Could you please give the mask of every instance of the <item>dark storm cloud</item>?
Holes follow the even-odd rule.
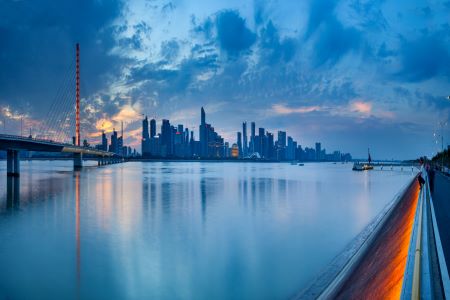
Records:
[[[412,82],[418,82],[442,75],[448,77],[450,76],[450,55],[448,45],[445,41],[445,36],[444,38],[435,34],[436,35],[426,35],[414,40],[403,40],[400,52],[401,63],[402,65],[401,70],[395,75],[401,80],[406,80]]]
[[[234,56],[238,54],[242,51],[249,49],[254,43],[256,39],[256,35],[247,27],[245,19],[241,17],[238,11],[230,10],[219,12],[216,19],[217,35],[217,39],[221,48],[231,55]]]
[[[263,56],[261,60],[265,61],[269,65],[275,64],[280,62],[285,63],[291,61],[297,51],[297,47],[298,41],[292,38],[281,39],[278,30],[275,26],[272,21],[269,21],[265,27],[261,29],[260,36],[260,47],[263,51]]]
[[[352,50],[357,50],[360,46],[362,42],[362,36],[360,31],[352,27],[345,27],[337,18],[335,10],[338,1],[332,0],[317,0],[310,3],[309,18],[304,37],[305,41],[312,39],[314,40],[314,64],[318,66],[328,63],[332,65],[338,62],[340,58]]]

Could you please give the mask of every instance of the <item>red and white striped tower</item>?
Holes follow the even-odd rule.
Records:
[[[76,136],[75,142],[77,146],[80,146],[80,94],[80,71],[79,56],[80,52],[79,43],[77,43],[76,46],[76,133],[75,138]]]

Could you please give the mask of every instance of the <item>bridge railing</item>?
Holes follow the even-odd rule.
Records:
[[[85,146],[79,146],[68,143],[61,142],[50,140],[52,139],[41,139],[32,137],[28,137],[13,135],[4,134],[0,134],[0,138],[1,137],[17,140],[26,141],[32,141],[42,143],[46,143],[59,145],[65,147],[78,148],[90,150],[103,153],[107,153],[109,154],[112,153],[107,151],[96,149],[95,147]]]

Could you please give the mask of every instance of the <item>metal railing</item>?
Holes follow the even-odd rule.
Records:
[[[63,147],[75,149],[84,149],[88,151],[94,151],[97,153],[103,153],[109,155],[111,155],[112,152],[96,149],[95,147],[85,146],[79,146],[68,143],[65,143],[51,140],[35,138],[31,137],[27,137],[12,135],[4,134],[0,134],[0,138],[4,138],[14,140],[26,141],[27,142],[31,141],[39,143],[44,143],[44,144],[61,146]],[[118,154],[113,154],[116,155]]]

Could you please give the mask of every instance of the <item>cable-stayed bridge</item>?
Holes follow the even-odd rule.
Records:
[[[99,165],[121,162],[123,160],[122,156],[116,153],[91,147],[86,143],[81,144],[80,96],[80,51],[79,44],[76,44],[76,58],[74,64],[71,64],[69,71],[62,77],[62,81],[56,93],[56,95],[48,111],[44,120],[34,130],[34,136],[31,134],[27,137],[16,135],[0,134],[0,150],[6,150],[7,154],[7,176],[19,176],[20,172],[20,151],[50,152],[59,153],[73,153],[74,169],[82,167],[83,155],[87,155],[97,157]]]

